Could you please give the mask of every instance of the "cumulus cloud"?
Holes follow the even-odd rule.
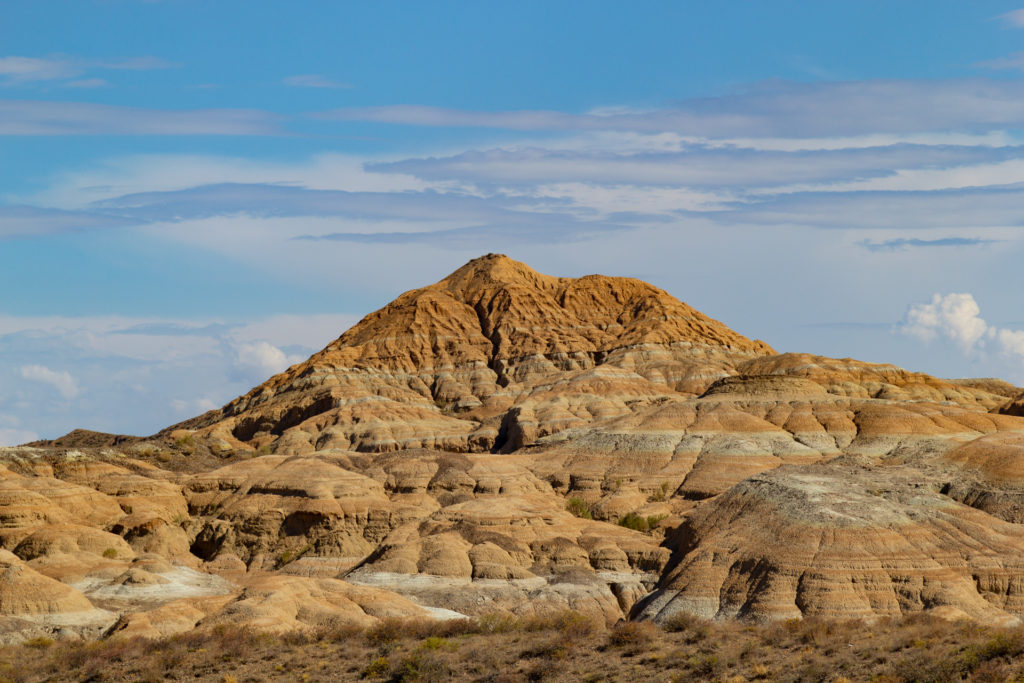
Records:
[[[236,361],[245,368],[250,368],[264,375],[271,375],[276,374],[286,369],[291,365],[302,360],[302,356],[288,356],[280,349],[263,340],[240,344],[236,350]]]
[[[910,307],[897,329],[904,334],[910,335],[927,342],[940,338],[952,341],[964,354],[973,354],[985,347],[987,342],[993,342],[999,352],[1004,356],[1018,362],[1024,362],[1024,331],[1007,329],[989,325],[981,316],[980,306],[970,293],[953,293],[944,295],[936,293],[929,303],[915,304]]]
[[[55,371],[43,365],[27,365],[20,368],[20,373],[23,378],[34,381],[48,384],[55,388],[64,399],[74,399],[79,393],[79,387],[74,378],[66,371]]]
[[[972,295],[967,293],[953,293],[946,295],[935,294],[931,302],[926,304],[916,304],[910,307],[900,328],[903,333],[915,336],[925,341],[930,341],[940,336],[952,340],[965,352],[971,352],[989,329],[984,320],[979,317],[980,308]]]

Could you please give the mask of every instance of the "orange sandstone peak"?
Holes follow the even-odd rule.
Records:
[[[643,381],[645,398],[667,394],[697,395],[719,378],[733,374],[736,364],[774,353],[766,343],[748,339],[653,286],[635,279],[593,275],[575,279],[546,276],[504,255],[489,254],[473,260],[436,284],[407,292],[364,319],[314,356],[274,377],[202,421],[201,428],[223,423],[216,431],[231,447],[243,442],[299,452],[330,447],[381,450],[421,447],[466,451],[500,448],[504,416],[537,386],[566,374],[606,366],[628,370],[630,400],[637,401],[635,380]],[[581,405],[570,417],[539,431],[549,433],[587,418],[590,408]],[[305,425],[282,442],[286,431]],[[608,406],[593,409],[607,414]]]

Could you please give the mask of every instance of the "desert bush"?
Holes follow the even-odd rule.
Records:
[[[637,531],[644,532],[649,531],[650,526],[646,519],[634,512],[630,512],[618,520],[618,525]]]
[[[619,648],[631,653],[645,652],[652,648],[658,637],[658,630],[651,622],[621,622],[613,628],[608,637],[608,646],[615,648]]]
[[[53,646],[55,640],[44,636],[37,636],[24,642],[24,646],[35,649],[45,649]]]
[[[520,629],[520,620],[513,616],[508,614],[498,613],[489,613],[478,617],[471,622],[475,633],[488,634],[505,633]]]
[[[753,679],[767,679],[771,677],[771,669],[768,665],[761,663],[753,665],[750,669],[750,677]]]
[[[453,671],[450,659],[442,655],[430,651],[418,650],[400,662],[396,668],[391,673],[391,680],[404,682],[411,681],[446,681],[452,679]]]
[[[567,500],[566,509],[572,514],[577,517],[585,519],[592,519],[592,514],[589,504],[581,498],[577,497],[571,497]]]
[[[718,658],[715,654],[697,653],[690,658],[687,663],[687,668],[695,675],[705,678],[709,678],[715,675],[721,666]]]
[[[186,455],[190,455],[194,453],[196,445],[192,434],[184,435],[175,439],[174,443],[174,447]]]
[[[680,633],[690,631],[701,631],[706,635],[707,629],[707,623],[702,619],[694,615],[684,612],[677,612],[662,622],[661,626],[664,631],[671,633]]]
[[[379,656],[370,662],[362,672],[362,678],[383,678],[390,672],[390,662],[388,658],[384,656]]]
[[[671,488],[671,484],[665,480],[649,499],[653,502],[664,502],[669,496],[669,492]]]
[[[425,650],[434,651],[443,649],[448,650],[452,650],[456,649],[455,644],[445,638],[434,636],[429,636],[422,641],[418,647],[421,650]]]

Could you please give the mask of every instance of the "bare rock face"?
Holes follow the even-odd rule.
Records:
[[[92,603],[78,591],[58,581],[49,578],[35,571],[10,552],[0,550],[0,614],[5,615],[28,616],[89,612],[94,609]]]
[[[837,618],[889,616],[936,609],[976,619],[1011,623],[1024,613],[1024,532],[1019,526],[1000,521],[953,501],[920,482],[914,471],[868,465],[820,465],[800,468],[787,467],[756,476],[737,485],[692,516],[676,533],[677,556],[655,592],[638,609],[639,616],[662,621],[681,611],[711,618],[781,619],[813,615]]]
[[[74,628],[85,636],[160,637],[231,622],[273,631],[313,628],[334,621],[368,625],[388,616],[450,618],[494,612],[525,614],[573,608],[614,622],[626,617],[663,620],[682,612],[716,619],[871,618],[919,611],[1002,624],[1024,619],[1024,414],[1019,388],[996,379],[945,380],[891,366],[798,353],[777,354],[644,282],[599,276],[571,279],[546,276],[503,256],[487,255],[371,314],[321,351],[226,405],[144,439],[77,431],[65,438],[0,451],[0,551],[2,640]]]
[[[998,412],[1002,414],[1024,417],[1024,393],[1023,393],[1016,396],[1010,401],[998,407]]]
[[[382,483],[345,467],[349,463],[344,456],[325,454],[314,456],[264,456],[195,476],[185,486],[191,510],[210,519],[197,532],[192,543],[192,552],[207,561],[224,552],[231,552],[251,567],[272,569],[306,553],[350,558],[351,565],[372,551],[376,544],[397,524],[416,513],[416,507],[390,501]]]
[[[540,435],[628,409],[628,402],[671,393],[697,394],[718,378],[732,373],[738,363],[773,352],[764,342],[751,341],[643,281],[596,276],[575,279],[548,277],[504,256],[489,255],[473,261],[435,285],[407,293],[366,318],[318,354],[270,380],[198,424],[203,433],[236,446],[271,446],[276,452],[297,453],[332,448],[366,451],[387,451],[418,447],[452,451],[486,451],[506,444],[513,450]],[[566,374],[600,367],[623,370],[577,378],[571,390],[552,397],[551,381],[565,381]]]
[[[975,383],[963,380],[953,381],[943,380],[921,373],[910,372],[892,365],[867,363],[850,359],[834,359],[803,353],[787,353],[751,360],[740,367],[740,373],[746,375],[800,377],[822,385],[829,393],[856,398],[871,398],[904,401],[920,400],[937,402],[950,401],[969,406],[976,406],[990,409],[1005,403],[1005,384],[991,381]]]

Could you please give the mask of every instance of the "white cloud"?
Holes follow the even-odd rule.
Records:
[[[192,416],[204,413],[221,406],[208,396],[195,399],[172,399],[171,404],[171,408],[175,413]]]
[[[331,89],[348,89],[353,87],[351,84],[332,80],[321,75],[315,74],[305,74],[286,77],[282,82],[286,85],[297,87],[301,87]]]
[[[137,57],[125,59],[105,60],[93,60],[61,55],[42,58],[36,57],[14,56],[0,57],[0,84],[15,85],[37,82],[58,80],[75,77],[92,70],[147,70],[168,68],[177,65],[155,57]],[[84,82],[97,81],[101,79],[87,79],[78,82],[80,87],[96,87],[94,86],[80,86]]]
[[[1024,28],[1024,9],[1018,9],[1003,14],[998,17],[1000,19],[1008,26],[1018,28]]]
[[[23,378],[51,385],[58,391],[63,398],[68,399],[75,398],[79,393],[79,388],[74,378],[66,371],[55,371],[41,365],[27,365],[20,368],[20,373]]]
[[[239,109],[177,110],[150,109],[77,102],[19,100],[0,100],[0,135],[35,136],[66,135],[276,135],[281,133],[277,126],[279,117],[264,111]]]
[[[18,56],[0,57],[0,76],[5,76],[8,83],[18,83],[65,78],[81,73],[81,69],[68,60],[35,58]]]
[[[414,105],[344,108],[316,114],[318,118],[348,121],[367,121],[417,126],[478,127],[513,130],[630,131],[642,133],[675,132],[686,136],[720,138],[753,137],[817,138],[882,134],[909,134],[966,129],[976,132],[1019,127],[1024,121],[1024,82],[974,79],[946,80],[879,80],[805,83],[772,81],[750,85],[744,91],[722,96],[684,100],[670,108],[638,111],[607,108],[588,113],[576,114],[553,111],[473,111]]]
[[[108,87],[111,85],[107,80],[100,78],[87,78],[66,82],[68,83],[62,84],[66,87],[84,89],[88,89]]]
[[[117,433],[148,435],[188,417],[225,404],[288,365],[309,356],[343,333],[359,316],[342,314],[301,315],[290,314],[232,322],[214,319],[200,320],[114,316],[78,317],[20,317],[0,315],[0,375],[25,378],[0,394],[0,429],[20,430],[53,438],[79,427]],[[57,389],[66,396],[76,391],[90,400],[53,401]],[[62,367],[73,368],[74,377],[47,366],[49,358],[61,358]]]
[[[0,428],[0,447],[7,446],[13,446],[34,441],[39,440],[39,435],[32,431],[19,429],[5,428]]]
[[[1001,329],[996,332],[996,337],[1004,352],[1010,355],[1019,357],[1024,359],[1024,331]]]
[[[847,182],[806,184],[768,188],[763,191],[772,194],[803,192],[850,192],[889,191],[914,192],[1012,185],[1024,182],[1024,159],[1012,159],[992,163],[959,165],[948,168],[927,168],[921,169],[887,168],[882,177],[855,180]]]
[[[240,344],[236,350],[236,361],[244,367],[250,368],[264,375],[271,375],[276,374],[286,369],[291,365],[305,359],[301,356],[289,356],[280,349],[262,340]]]
[[[341,190],[349,192],[391,192],[414,191],[444,187],[443,183],[431,183],[398,173],[392,174],[373,173],[364,170],[365,158],[329,153],[294,162],[279,162],[210,155],[138,155],[106,159],[86,169],[59,173],[51,179],[48,189],[33,195],[9,198],[11,202],[78,209],[100,201],[138,193],[175,191],[223,183],[254,184],[268,184],[319,190]]]
[[[897,329],[902,333],[916,337],[926,342],[941,338],[951,341],[964,353],[970,355],[976,353],[986,346],[986,341],[995,341],[998,352],[1015,363],[1024,363],[1024,331],[1008,329],[990,325],[981,317],[980,307],[972,295],[968,293],[952,293],[947,295],[935,294],[930,303],[912,305]]]

